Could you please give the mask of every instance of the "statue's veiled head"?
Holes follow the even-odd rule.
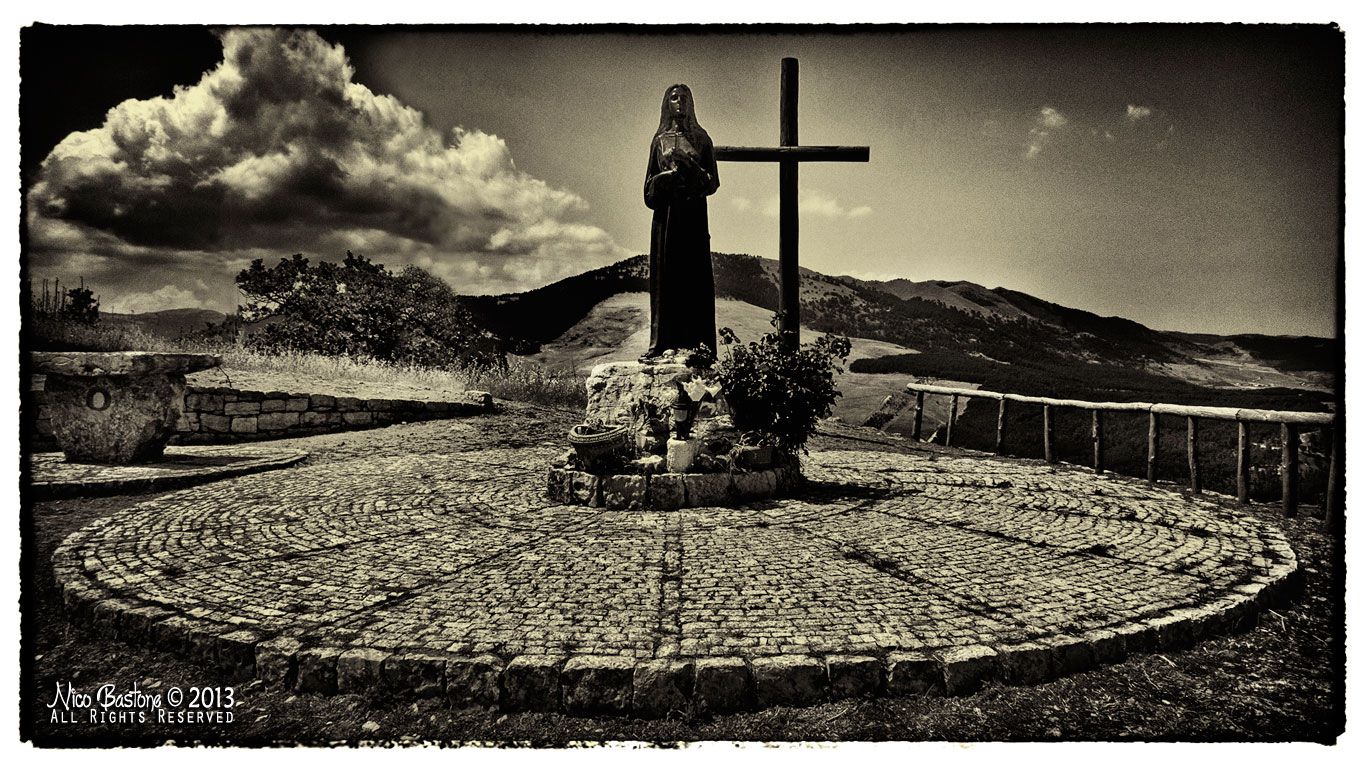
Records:
[[[657,133],[667,130],[670,126],[675,116],[680,118],[680,123],[688,134],[704,133],[697,121],[692,93],[688,86],[681,84],[673,84],[665,92],[661,108],[661,118]]]

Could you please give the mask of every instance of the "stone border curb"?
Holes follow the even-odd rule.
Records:
[[[547,495],[557,504],[578,505],[615,510],[675,510],[683,508],[721,506],[780,496],[800,487],[805,480],[798,469],[782,467],[747,472],[661,473],[642,475],[600,475],[582,471],[552,467],[547,474]]]
[[[253,456],[233,465],[205,467],[197,470],[150,476],[106,479],[92,478],[69,480],[46,480],[32,479],[26,486],[33,499],[39,501],[80,497],[91,497],[167,491],[240,476],[290,467],[307,458],[307,451],[278,451],[274,456]],[[123,470],[136,469],[137,465],[118,467]],[[166,452],[173,456],[177,453],[172,448]]]
[[[311,645],[308,638],[284,635],[264,637],[249,627],[214,623],[136,601],[90,582],[71,552],[87,538],[98,535],[99,523],[72,533],[53,553],[54,572],[70,622],[90,626],[98,636],[176,653],[237,681],[257,678],[273,689],[326,694],[342,693],[443,699],[451,706],[497,707],[505,711],[557,711],[571,714],[632,715],[645,718],[732,713],[776,706],[802,706],[854,696],[967,695],[989,683],[1034,684],[1123,660],[1130,654],[1182,650],[1208,637],[1248,630],[1256,626],[1261,610],[1290,600],[1302,586],[1302,574],[1292,548],[1276,541],[1263,573],[1197,606],[1177,608],[1072,635],[1048,635],[1011,645],[972,645],[857,655],[666,658],[642,660],[621,656],[475,656],[348,646]]]

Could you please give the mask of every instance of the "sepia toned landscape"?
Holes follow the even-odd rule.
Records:
[[[1334,27],[1092,26],[736,30],[291,27],[36,27],[25,28],[23,68],[54,79],[52,45],[85,43],[90,55],[142,40],[164,51],[81,86],[102,110],[50,109],[44,79],[26,80],[20,397],[22,577],[21,737],[38,747],[499,745],[545,747],[614,742],[1336,742],[1346,729],[1345,462],[1341,269],[1342,32]],[[1249,118],[1261,89],[1294,96]]]

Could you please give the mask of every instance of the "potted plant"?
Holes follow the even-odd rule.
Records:
[[[577,456],[581,467],[587,471],[598,472],[618,465],[630,456],[631,436],[629,427],[625,425],[607,425],[597,419],[591,419],[586,422],[575,426],[570,430],[569,441]]]
[[[803,450],[820,419],[829,416],[834,402],[841,394],[834,386],[834,375],[842,372],[842,365],[850,350],[850,341],[846,337],[826,335],[795,349],[787,345],[775,331],[765,334],[759,341],[742,344],[730,328],[721,328],[719,334],[726,351],[716,362],[715,378],[720,383],[737,429],[750,436],[747,441],[759,446],[771,446],[789,457]]]

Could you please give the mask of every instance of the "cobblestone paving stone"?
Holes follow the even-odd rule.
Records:
[[[870,692],[969,691],[986,678],[1032,681],[1123,658],[1126,652],[1177,649],[1209,633],[1240,627],[1296,574],[1295,556],[1280,534],[1224,503],[1122,478],[1017,461],[859,450],[813,451],[804,463],[808,482],[798,498],[766,500],[732,508],[620,511],[551,504],[544,493],[545,466],[564,448],[549,432],[489,449],[490,434],[478,425],[454,425],[441,453],[370,455],[334,450],[329,461],[218,482],[168,494],[72,533],[53,558],[70,612],[130,641],[179,643],[189,654],[237,672],[312,691],[384,686],[446,692],[453,702],[501,700],[508,708],[589,708],[655,714],[675,709],[679,696],[710,712]]]

